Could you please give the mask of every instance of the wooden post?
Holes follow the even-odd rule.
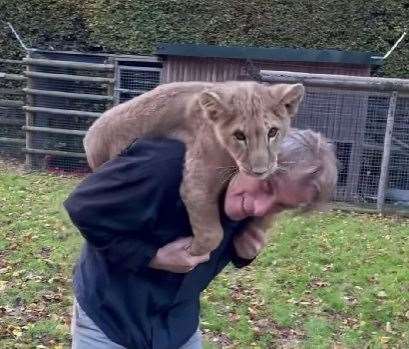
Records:
[[[105,108],[107,109],[111,108],[115,105],[118,104],[118,100],[115,91],[117,75],[118,64],[117,63],[113,58],[109,58],[108,60],[109,64],[113,64],[114,68],[111,72],[108,73],[109,77],[112,82],[109,82],[107,88],[107,95],[112,97],[112,101],[109,105],[109,108]]]
[[[25,110],[26,120],[25,126],[34,126],[34,113],[29,110]],[[26,157],[25,155],[26,160],[25,164],[27,170],[33,170],[33,157],[31,153],[26,152]],[[25,132],[26,136],[26,140],[25,145],[26,149],[33,148],[33,136],[31,132]],[[30,94],[26,94],[26,105],[30,107],[34,106],[34,97]],[[32,79],[27,77],[27,81],[26,88],[28,89],[32,89]],[[26,72],[30,72],[33,68],[27,64],[26,68]],[[31,58],[30,51],[27,51],[27,58]]]
[[[121,89],[121,74],[120,61],[116,59],[114,63],[115,68],[113,73],[114,79],[114,83],[112,87],[113,89],[113,94],[114,100],[113,104],[114,106],[119,104],[121,103],[120,99],[121,95],[120,87]]]
[[[377,204],[377,208],[378,212],[382,213],[384,208],[386,185],[387,187],[387,181],[389,169],[389,164],[391,147],[392,135],[394,124],[394,119],[395,115],[397,98],[398,94],[395,90],[390,98],[390,99],[387,117],[386,129],[385,132],[383,152],[380,177],[378,187]]]

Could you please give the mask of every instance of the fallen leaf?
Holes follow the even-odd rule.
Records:
[[[0,281],[0,292],[4,291],[5,290],[8,283],[7,281],[1,280]]]
[[[381,336],[380,338],[380,342],[383,344],[385,344],[389,342],[390,338],[391,337]]]
[[[392,333],[393,332],[392,329],[390,322],[387,322],[385,328],[386,332]]]
[[[382,298],[387,298],[387,293],[384,291],[380,291],[377,293],[377,297]]]

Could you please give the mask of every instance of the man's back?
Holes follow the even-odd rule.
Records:
[[[143,140],[134,144],[118,157],[106,164],[82,182],[65,202],[65,206],[72,220],[87,240],[74,273],[74,291],[78,302],[87,314],[110,339],[126,347],[172,349],[179,347],[194,333],[198,326],[200,293],[235,255],[231,244],[232,234],[243,227],[244,223],[232,222],[222,213],[222,221],[225,232],[225,238],[219,248],[213,252],[209,261],[198,265],[191,273],[177,274],[148,267],[149,262],[159,248],[181,237],[192,235],[187,213],[179,194],[185,149],[182,143],[170,140]]]

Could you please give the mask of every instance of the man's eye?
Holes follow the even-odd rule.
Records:
[[[245,141],[246,139],[246,137],[242,131],[237,130],[237,131],[234,132],[233,135],[237,140],[241,141]]]

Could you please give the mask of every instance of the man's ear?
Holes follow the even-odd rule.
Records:
[[[226,111],[221,95],[215,91],[209,90],[202,92],[199,96],[199,104],[204,111],[207,117],[213,122],[217,122],[222,114]]]
[[[287,111],[290,117],[293,117],[297,112],[300,104],[304,96],[305,92],[305,88],[302,84],[298,83],[299,84],[279,84],[271,86],[271,88],[273,91],[274,95],[278,97],[280,101],[279,104],[283,106]]]

